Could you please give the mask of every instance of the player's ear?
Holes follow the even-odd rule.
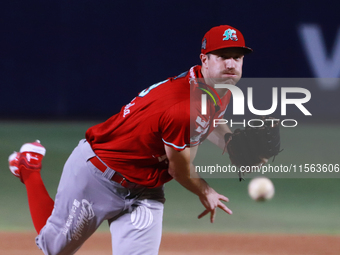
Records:
[[[202,63],[202,67],[206,67],[207,65],[208,55],[202,53],[201,52],[200,57]]]

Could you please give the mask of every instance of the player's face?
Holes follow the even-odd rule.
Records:
[[[218,83],[235,85],[240,79],[242,75],[242,70],[244,53],[242,49],[238,48],[226,48],[211,52],[209,55],[201,54],[202,68],[202,72],[205,79],[208,84],[212,86]]]

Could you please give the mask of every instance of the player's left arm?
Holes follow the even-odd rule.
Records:
[[[215,129],[211,132],[207,138],[208,140],[216,145],[223,150],[225,149],[226,143],[225,138],[225,134],[228,133],[232,134],[232,132],[227,124],[218,124]]]

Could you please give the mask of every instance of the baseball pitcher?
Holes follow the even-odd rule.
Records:
[[[112,238],[112,255],[141,254],[157,254],[161,240],[163,207],[165,201],[163,185],[173,179],[197,196],[205,209],[198,217],[210,215],[210,221],[214,223],[217,207],[229,214],[233,212],[222,202],[228,202],[228,198],[217,192],[194,172],[193,161],[199,146],[206,138],[224,150],[229,140],[231,132],[227,125],[220,125],[214,128],[212,123],[213,119],[222,118],[228,105],[231,95],[227,89],[213,89],[216,83],[235,84],[241,79],[244,56],[253,50],[245,46],[244,36],[237,29],[227,25],[212,27],[203,37],[200,57],[201,65],[192,67],[187,71],[175,77],[164,80],[143,90],[119,112],[104,122],[89,128],[84,138],[72,152],[65,164],[54,202],[50,197],[40,176],[41,162],[46,151],[39,141],[24,144],[18,152],[14,152],[9,158],[10,171],[22,181],[26,187],[31,215],[37,233],[36,244],[46,254],[74,254],[89,237],[93,234],[103,221],[109,221]],[[202,94],[206,99],[206,108],[202,114],[201,103]]]

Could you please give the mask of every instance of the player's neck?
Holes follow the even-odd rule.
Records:
[[[227,94],[228,90],[229,89],[221,89],[223,88],[216,89],[215,87],[215,90],[220,97],[221,98]]]

